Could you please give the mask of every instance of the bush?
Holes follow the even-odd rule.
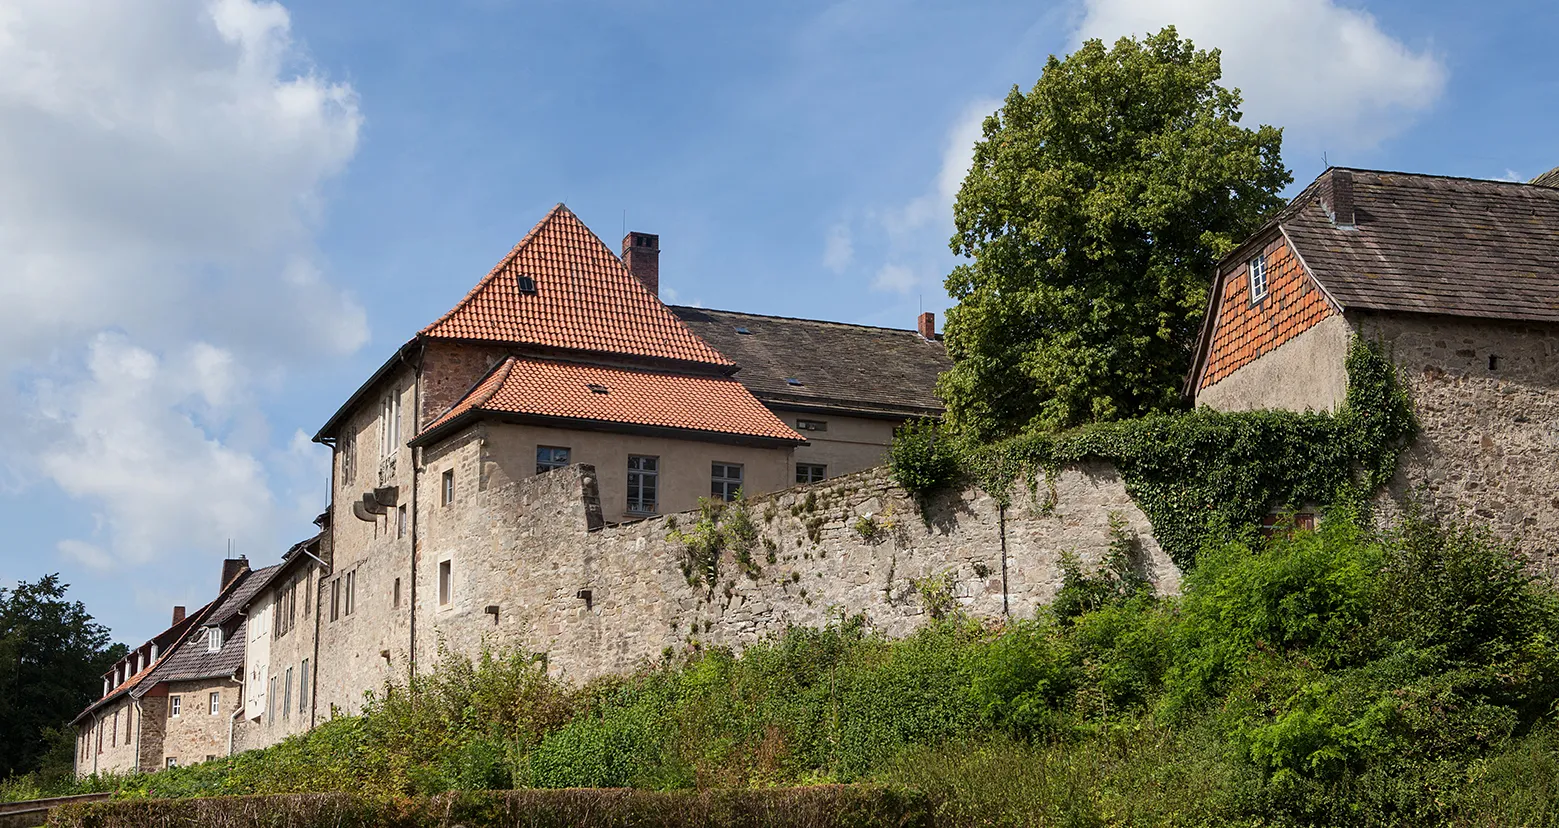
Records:
[[[890,475],[896,484],[919,497],[924,497],[953,482],[958,467],[958,453],[953,445],[950,433],[938,419],[920,419],[907,422],[896,430],[888,451],[888,464]]]

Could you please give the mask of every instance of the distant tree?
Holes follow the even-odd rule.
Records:
[[[0,778],[39,769],[47,755],[59,753],[72,718],[101,693],[101,676],[127,651],[124,645],[109,646],[109,631],[91,618],[81,602],[65,600],[66,584],[55,574],[44,576],[34,583],[21,582],[13,589],[0,588],[0,747]]]
[[[955,365],[938,384],[954,427],[983,439],[1035,428],[1052,429],[1174,408],[1204,311],[1214,263],[1283,203],[1277,193],[1292,180],[1280,159],[1281,129],[1240,127],[1239,92],[1222,87],[1219,51],[1197,51],[1171,27],[1140,41],[1124,37],[1109,49],[1092,39],[1063,60],[1051,55],[1039,81],[1027,95],[1015,86],[1000,109],[985,120],[970,172],[957,196],[952,250],[973,260],[953,270],[945,285],[958,304],[947,313],[946,341]]]

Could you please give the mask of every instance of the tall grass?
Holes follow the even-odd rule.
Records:
[[[1206,549],[1179,598],[1157,599],[1112,572],[1069,571],[1061,612],[995,626],[953,616],[902,640],[887,640],[857,617],[823,629],[794,629],[736,655],[721,650],[572,688],[555,683],[527,657],[489,653],[473,660],[446,653],[437,671],[375,694],[361,717],[340,719],[263,751],[133,779],[121,788],[129,795],[177,796],[347,790],[394,796],[480,788],[632,787],[665,790],[873,781],[914,787],[931,794],[943,825],[1559,825],[1559,739],[1554,722],[1559,690],[1559,604],[1551,588],[1524,575],[1511,551],[1477,531],[1410,520],[1394,531],[1374,535],[1339,517],[1315,532],[1292,532],[1255,548],[1233,543]]]

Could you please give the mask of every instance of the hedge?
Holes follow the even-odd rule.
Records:
[[[696,826],[743,828],[921,828],[931,826],[931,809],[925,796],[896,787],[828,785],[796,788],[662,792],[625,789],[578,789],[460,792],[419,799],[384,800],[342,793],[113,801],[62,806],[52,813],[47,828],[367,828],[609,828],[692,828]]]

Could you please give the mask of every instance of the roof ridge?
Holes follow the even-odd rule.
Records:
[[[563,202],[558,202],[492,267],[488,273],[473,286],[463,298],[458,301],[447,312],[431,323],[425,326],[418,332],[419,337],[448,319],[460,310],[500,273],[539,232],[547,224],[561,214],[573,215]]]
[[[667,305],[672,311],[683,310],[730,314],[748,317],[812,323],[813,324],[833,325],[842,327],[871,329],[918,335],[918,331],[914,329],[862,324],[830,320],[757,313],[691,306],[673,305]]]
[[[1333,166],[1322,172],[1322,176],[1334,170],[1403,176],[1417,178],[1424,178],[1504,185],[1513,185],[1527,188],[1553,190],[1554,188],[1529,181],[1487,178],[1431,173],[1426,173],[1397,170],[1376,169],[1339,166]]]

